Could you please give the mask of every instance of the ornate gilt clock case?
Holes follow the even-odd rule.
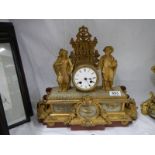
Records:
[[[103,86],[99,86],[99,59],[99,54],[95,47],[97,43],[97,38],[92,39],[87,27],[81,26],[75,40],[72,38],[70,42],[73,48],[73,50],[68,58],[67,50],[61,49],[58,58],[54,64],[54,68],[57,76],[59,87],[47,88],[46,91],[46,95],[44,95],[42,100],[37,104],[37,108],[38,120],[49,127],[53,127],[59,124],[72,127],[75,126],[89,127],[100,126],[105,126],[114,125],[116,122],[122,125],[126,125],[136,119],[137,115],[136,109],[136,105],[134,99],[130,98],[126,91],[126,87],[122,86],[111,87],[107,84],[112,84],[114,81],[106,82],[102,81],[103,85],[106,84],[110,90],[103,89]],[[110,63],[112,69],[102,69],[106,71],[105,75],[112,75],[107,73],[109,70],[114,74],[117,66],[117,61],[110,55],[113,51],[112,46],[107,46],[104,51],[105,51],[105,56],[101,57],[101,61],[107,60],[113,63]],[[106,77],[103,74],[103,78],[106,81]],[[63,71],[66,69],[67,74]]]

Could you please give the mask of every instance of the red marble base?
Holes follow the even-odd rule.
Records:
[[[66,128],[67,127],[74,131],[83,130],[103,130],[107,127],[125,127],[129,125],[122,125],[121,122],[114,122],[110,125],[99,125],[92,127],[84,127],[79,125],[75,125],[69,126],[63,124],[65,123],[55,123],[55,125],[53,126],[49,126],[47,125],[48,128]],[[46,125],[45,123],[44,125]]]
[[[85,127],[78,125],[70,126],[71,130],[75,130],[73,131],[78,130],[103,130],[107,127],[124,127],[129,125],[122,125],[121,122],[114,122],[110,125],[99,125],[92,127]]]
[[[72,131],[83,130],[104,130],[105,128],[106,127],[102,125],[98,125],[93,127],[85,127],[78,125],[73,125],[75,126],[70,126],[70,127]]]
[[[47,125],[47,128],[64,128],[69,127],[71,126],[65,125],[63,124],[65,123],[56,123],[54,124],[56,125],[52,126]],[[46,125],[45,123],[44,125]]]

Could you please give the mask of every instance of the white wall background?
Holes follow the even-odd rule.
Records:
[[[54,72],[52,66],[58,54],[60,48],[66,48],[70,52],[72,49],[70,44],[69,44],[71,37],[75,37],[78,31],[78,28],[83,25],[87,26],[92,36],[97,36],[98,42],[96,49],[98,49],[101,55],[103,48],[107,45],[112,45],[115,50],[113,54],[118,61],[118,67],[115,82],[116,85],[125,85],[131,97],[134,97],[138,105],[148,97],[148,93],[152,90],[155,91],[155,76],[150,70],[151,66],[155,64],[155,20],[11,20],[15,27],[21,55],[25,72],[30,95],[33,104],[35,107],[37,102],[45,92],[45,87],[50,87],[57,86],[55,73]]]

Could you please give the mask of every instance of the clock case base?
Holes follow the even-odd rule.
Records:
[[[137,118],[137,109],[135,101],[126,93],[126,88],[123,86],[113,88],[113,90],[121,92],[121,96],[109,96],[109,92],[105,92],[102,88],[98,87],[95,92],[91,92],[83,93],[77,91],[73,88],[70,89],[69,92],[59,92],[57,87],[52,89],[52,91],[47,93],[46,98],[38,102],[37,106],[37,110],[38,120],[42,123],[48,127],[69,127],[73,130],[77,130],[104,129],[105,127],[122,126],[126,126],[130,123]]]

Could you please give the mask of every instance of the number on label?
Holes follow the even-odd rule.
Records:
[[[121,96],[121,92],[119,91],[109,91],[109,95],[112,96]]]

